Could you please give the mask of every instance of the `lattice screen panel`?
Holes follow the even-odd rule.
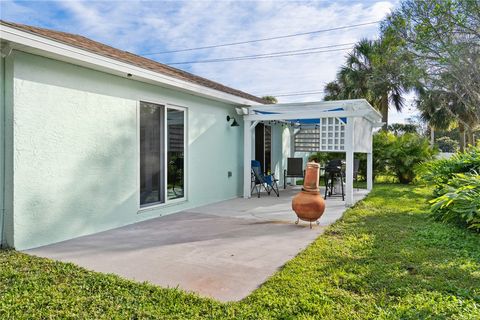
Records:
[[[319,151],[320,137],[319,133],[320,133],[318,126],[313,127],[301,128],[295,136],[295,152],[315,152]]]
[[[345,142],[345,123],[338,118],[324,118],[320,120],[320,151],[343,151]]]
[[[334,151],[344,151],[345,137],[345,124],[340,118],[322,118],[318,125],[301,128],[295,136],[295,151],[301,152]]]

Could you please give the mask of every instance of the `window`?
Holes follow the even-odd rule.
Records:
[[[144,207],[168,202],[170,200],[184,198],[185,194],[184,181],[185,126],[184,123],[185,113],[183,109],[175,108],[157,104],[142,102],[140,104],[140,206]]]

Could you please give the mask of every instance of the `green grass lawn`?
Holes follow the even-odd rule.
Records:
[[[311,319],[315,318],[356,319],[374,318],[393,319],[422,319],[429,318],[480,319],[480,234],[432,221],[428,217],[426,200],[430,191],[422,187],[394,185],[377,185],[368,198],[347,211],[343,219],[329,228],[327,232],[270,278],[266,283],[241,302],[225,304],[174,289],[164,289],[148,284],[139,284],[114,276],[87,271],[72,264],[61,263],[33,257],[13,251],[0,251],[0,319],[77,318],[130,318],[135,319],[158,318],[184,319],[188,318],[287,319]]]

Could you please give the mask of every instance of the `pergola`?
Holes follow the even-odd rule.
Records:
[[[365,99],[325,101],[298,103],[291,103],[251,106],[243,109],[244,129],[244,198],[248,198],[252,195],[250,187],[251,181],[252,140],[252,132],[259,122],[278,121],[308,128],[316,135],[318,134],[317,138],[309,140],[302,146],[305,151],[340,152],[346,152],[345,184],[345,202],[348,207],[354,203],[353,198],[354,153],[367,153],[367,189],[371,190],[373,185],[372,174],[373,163],[372,150],[372,137],[374,129],[382,125],[380,113],[373,108]]]

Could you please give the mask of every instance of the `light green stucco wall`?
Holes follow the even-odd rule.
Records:
[[[243,137],[243,127],[231,127],[225,120],[227,114],[234,115],[234,106],[209,100],[163,88],[20,52],[14,54],[14,185],[13,201],[14,209],[14,246],[18,249],[26,249],[108,229],[197,206],[238,196],[242,193]],[[188,201],[184,203],[138,212],[138,159],[137,104],[139,100],[180,105],[188,108],[188,156],[186,160]],[[233,171],[233,176],[228,178],[227,171]]]
[[[3,244],[4,240],[3,236],[4,222],[4,197],[5,179],[4,172],[5,142],[5,133],[4,129],[5,125],[5,65],[5,60],[2,56],[0,59],[0,248]]]
[[[2,186],[0,187],[2,191],[1,199],[4,211],[2,225],[2,246],[10,247],[13,246],[13,158],[13,69],[14,71],[13,57],[10,55],[2,60],[2,70],[3,78],[2,85],[3,89],[2,102],[2,125],[0,138],[2,153],[0,170],[2,171]]]

